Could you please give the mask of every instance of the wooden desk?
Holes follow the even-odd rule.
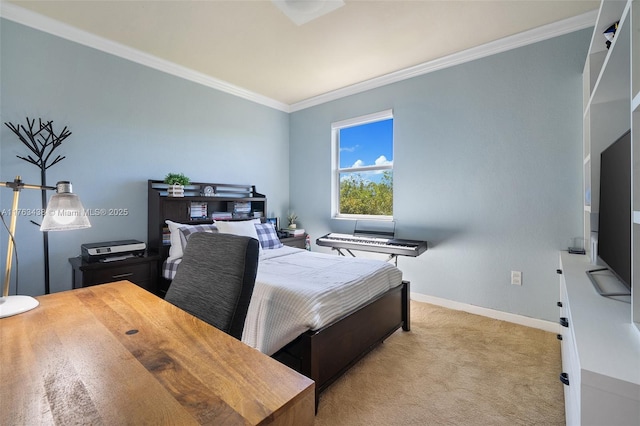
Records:
[[[37,297],[41,305],[32,311],[0,320],[0,424],[89,424],[96,425],[139,424],[292,425],[312,425],[314,421],[314,382],[128,281],[121,281]]]

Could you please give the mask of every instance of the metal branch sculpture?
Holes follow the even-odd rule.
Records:
[[[35,119],[31,120],[27,117],[27,126],[14,124],[9,122],[4,123],[35,156],[35,158],[30,155],[25,157],[18,155],[17,157],[35,165],[43,171],[54,165],[66,157],[58,155],[54,158],[51,158],[53,153],[71,133],[65,126],[59,134],[54,133],[52,121],[44,122],[38,118],[38,128],[35,127]]]
[[[38,118],[38,124],[36,127],[36,119],[31,120],[26,116],[27,125],[15,124],[6,121],[5,124],[29,150],[31,154],[24,156],[17,155],[17,157],[34,165],[40,169],[41,181],[41,186],[47,186],[46,179],[46,170],[63,160],[66,157],[53,153],[71,133],[66,126],[57,135],[53,128],[53,121],[44,121]],[[48,243],[48,232],[43,232],[44,253],[45,267],[45,294],[50,294],[49,266]],[[46,210],[47,202],[47,196],[45,191],[42,191],[42,211]]]

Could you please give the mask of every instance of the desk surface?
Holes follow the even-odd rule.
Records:
[[[121,281],[37,297],[41,306],[23,314],[0,319],[0,399],[0,424],[199,424],[260,424],[311,425],[314,420],[314,385],[313,381],[129,282]]]

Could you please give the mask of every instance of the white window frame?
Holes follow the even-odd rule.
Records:
[[[333,218],[342,219],[392,220],[394,216],[381,215],[340,214],[340,174],[346,172],[363,172],[383,170],[393,170],[393,161],[388,165],[340,168],[340,142],[339,138],[340,130],[350,127],[358,126],[374,122],[390,119],[394,119],[393,114],[393,109],[387,110],[362,116],[331,123],[332,151],[331,210]],[[395,140],[393,140],[393,145],[392,149],[395,150]]]

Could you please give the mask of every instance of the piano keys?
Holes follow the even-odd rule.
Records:
[[[330,247],[334,250],[338,251],[339,254],[344,256],[342,249],[346,250],[350,254],[355,257],[351,250],[355,250],[382,253],[389,255],[389,260],[393,259],[397,260],[398,255],[414,257],[418,256],[427,250],[427,242],[423,241],[391,238],[384,236],[379,236],[369,235],[365,236],[336,233],[330,233],[316,239],[316,245],[321,246]]]

